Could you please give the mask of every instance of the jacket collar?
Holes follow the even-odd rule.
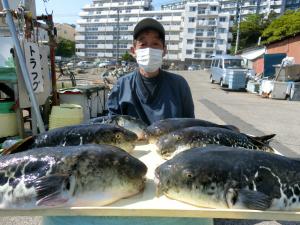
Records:
[[[162,85],[162,81],[164,74],[164,70],[163,72],[160,68],[158,76],[157,84],[153,92],[151,94],[146,87],[142,78],[142,76],[138,70],[136,72],[136,78],[135,80],[136,84],[136,88],[137,94],[141,102],[147,104],[151,103],[155,98],[160,90]]]

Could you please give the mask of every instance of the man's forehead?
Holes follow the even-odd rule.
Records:
[[[141,40],[145,38],[150,35],[153,37],[151,38],[159,39],[159,40],[161,39],[158,31],[154,30],[145,30],[141,32],[136,39],[137,40]]]

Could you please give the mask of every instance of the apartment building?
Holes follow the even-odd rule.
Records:
[[[161,8],[162,10],[177,9],[183,9],[187,3],[196,2],[203,2],[205,1],[210,2],[214,1],[219,2],[220,6],[220,12],[224,13],[228,12],[231,15],[236,16],[240,12],[242,17],[251,14],[255,14],[253,13],[268,15],[272,11],[279,14],[283,13],[285,10],[299,8],[300,6],[300,0],[211,0],[213,1],[205,0],[183,0],[176,2],[162,5]]]
[[[232,37],[231,33],[229,32],[230,22],[230,15],[227,13],[220,13],[220,4],[216,1],[203,1],[196,3],[189,3],[185,5],[184,12],[183,26],[182,37],[182,61],[193,63],[199,63],[206,67],[209,62],[212,55],[225,54],[230,48],[230,41]]]
[[[179,52],[182,12],[182,11],[171,10],[162,12],[163,11],[152,11],[151,0],[140,1],[134,0],[119,0],[115,1],[109,0],[95,0],[89,5],[85,6],[80,14],[81,19],[77,22],[76,35],[75,39],[76,43],[77,55],[82,57],[91,58],[119,58],[127,52],[129,51],[133,40],[132,35],[134,27],[139,20],[149,17],[157,19],[162,23],[166,30],[166,40],[168,47],[168,53],[166,57],[167,60],[180,60],[180,50]]]
[[[299,9],[300,7],[300,0],[283,0],[284,2],[284,10],[292,10]]]
[[[151,0],[145,1],[128,0],[122,1],[100,0],[94,1],[90,5],[85,6],[80,14],[80,19],[77,24],[75,41],[76,40],[77,55],[86,58],[109,58],[114,59],[119,58],[128,51],[132,45],[132,34],[134,27],[139,20],[150,17],[156,19],[162,23],[166,31],[166,42],[168,50],[164,60],[171,62],[183,62],[193,60],[200,61],[207,60],[213,54],[220,54],[225,53],[230,47],[227,40],[230,39],[229,28],[230,23],[229,14],[219,15],[219,3],[214,0],[195,3],[189,3],[182,9],[168,9],[156,11],[152,10]]]

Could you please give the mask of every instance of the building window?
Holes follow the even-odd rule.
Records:
[[[220,45],[224,44],[224,40],[222,39],[217,39],[217,44],[221,44]]]
[[[221,33],[225,33],[226,31],[226,29],[224,28],[218,28],[218,32]]]
[[[213,51],[207,51],[206,54],[206,58],[208,58],[212,56],[213,55]]]
[[[186,53],[187,55],[191,55],[192,54],[192,50],[186,50]]]
[[[211,6],[210,9],[212,11],[217,11],[217,7],[215,6]]]
[[[191,12],[195,12],[196,11],[196,7],[194,6],[190,6],[189,11]]]
[[[195,22],[195,17],[189,17],[189,22]]]
[[[196,47],[202,47],[203,43],[203,40],[197,40],[195,46]]]
[[[199,8],[198,10],[198,14],[205,14],[206,8]]]
[[[86,40],[95,40],[99,38],[96,36],[86,36]]]
[[[216,53],[216,55],[222,55],[223,53],[223,51],[219,50],[217,50]]]
[[[195,29],[193,28],[188,28],[188,33],[190,33],[190,34],[195,32]]]
[[[221,22],[226,22],[226,17],[220,17],[219,20]]]
[[[187,39],[187,44],[193,44],[193,39]]]

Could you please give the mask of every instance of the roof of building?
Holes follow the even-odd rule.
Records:
[[[262,47],[249,49],[248,51],[246,50],[245,50],[241,53],[241,57],[246,59],[249,60],[253,60],[265,54],[266,50],[266,48],[264,46]]]

